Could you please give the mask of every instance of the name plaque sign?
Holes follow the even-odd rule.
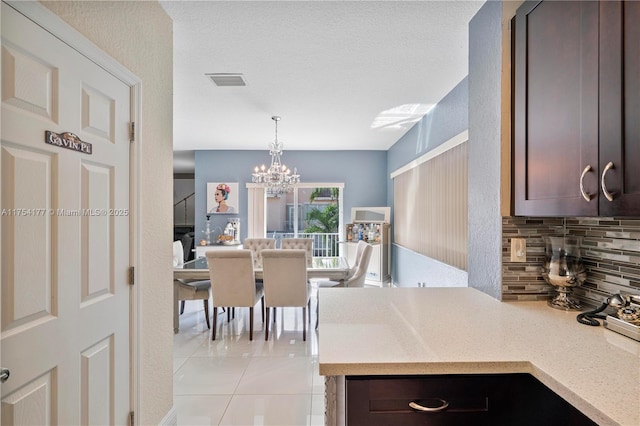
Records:
[[[70,132],[58,133],[46,130],[45,133],[45,143],[69,149],[87,154],[92,155],[92,144],[81,140],[78,136]]]

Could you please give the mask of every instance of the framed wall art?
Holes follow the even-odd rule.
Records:
[[[239,197],[238,193],[239,185],[237,182],[233,183],[221,182],[207,182],[207,214],[239,214],[238,205]]]

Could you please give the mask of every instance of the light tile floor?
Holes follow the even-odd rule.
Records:
[[[226,314],[219,314],[217,340],[211,341],[211,334],[206,325],[201,301],[187,301],[184,314],[180,316],[180,332],[174,336],[174,405],[177,413],[178,425],[324,425],[324,378],[318,374],[318,343],[315,328],[315,292],[312,297],[311,323],[308,327],[307,341],[302,341],[302,308],[278,308],[275,326],[270,330],[269,342],[264,341],[264,328],[258,303],[254,311],[254,340],[249,342],[248,319],[248,308],[236,308],[236,317],[227,323]]]

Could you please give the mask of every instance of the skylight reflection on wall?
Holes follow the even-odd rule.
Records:
[[[410,128],[426,114],[435,104],[405,104],[380,112],[376,118],[372,122],[371,128],[374,129],[406,130]]]

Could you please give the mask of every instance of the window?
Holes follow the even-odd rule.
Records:
[[[297,237],[306,237],[314,239],[314,256],[339,256],[340,247],[338,243],[342,238],[343,220],[343,193],[344,183],[300,183],[291,192],[280,196],[265,196],[263,188],[254,184],[247,184],[249,195],[249,221],[254,223],[249,223],[249,237],[268,237],[277,239]],[[263,201],[260,206],[260,197]]]

